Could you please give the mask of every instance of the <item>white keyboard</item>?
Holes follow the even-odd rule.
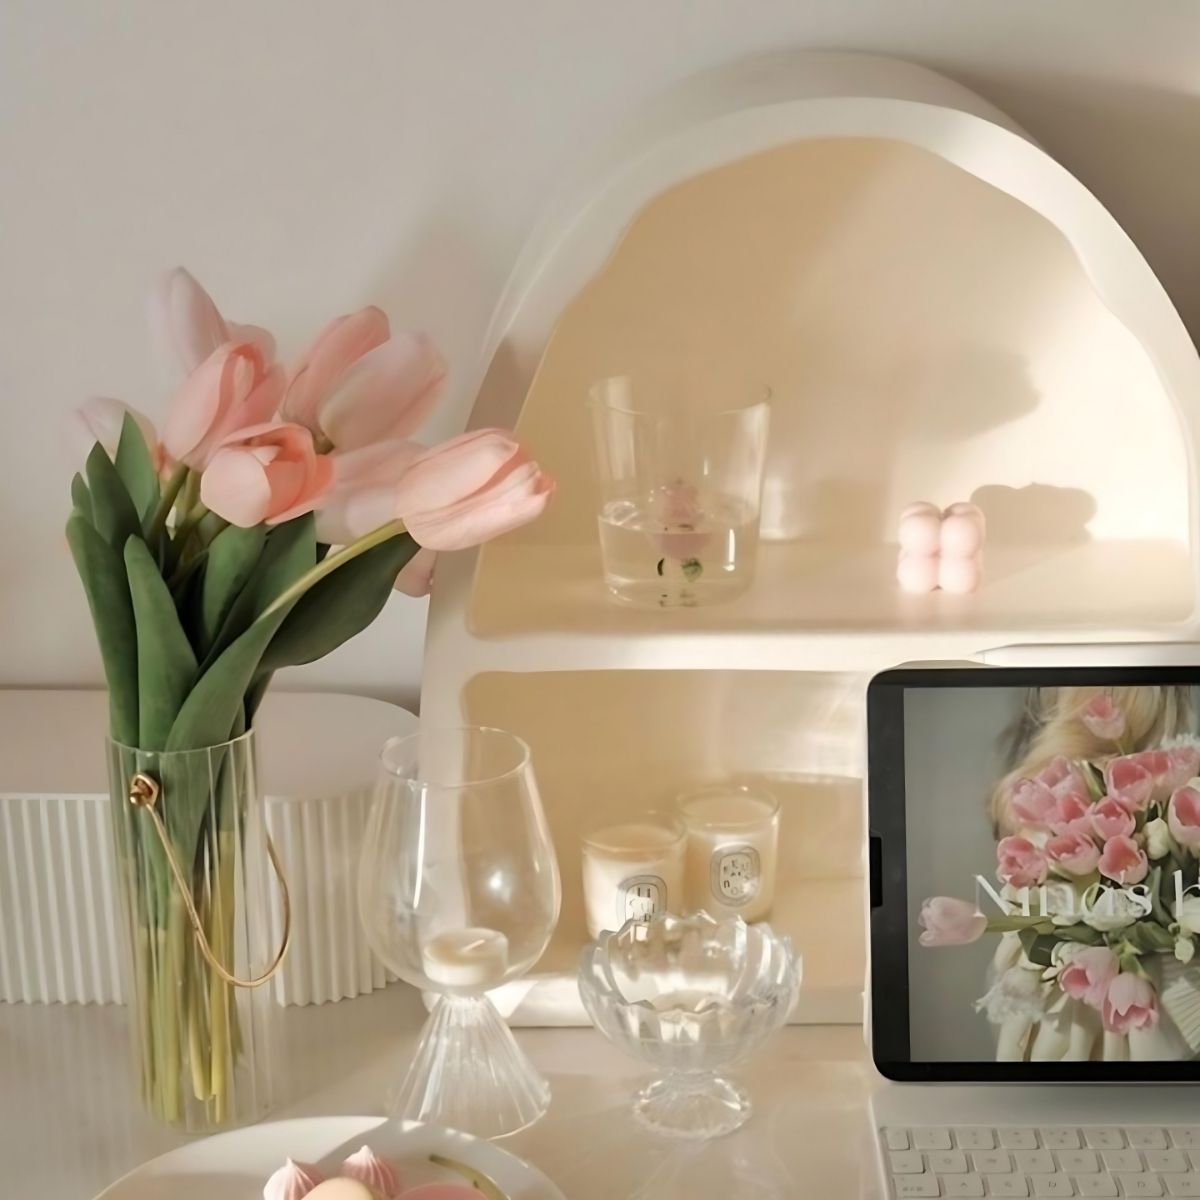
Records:
[[[1002,1197],[1008,1200],[1046,1197],[1147,1198],[1170,1197],[1200,1198],[1200,1125],[1171,1127],[1145,1126],[1106,1127],[887,1127],[879,1130],[891,1183],[891,1195],[897,1199],[943,1197]]]

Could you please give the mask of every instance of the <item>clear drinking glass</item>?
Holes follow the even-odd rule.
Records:
[[[369,943],[378,956],[406,982],[441,995],[425,1027],[408,1074],[389,1101],[390,1115],[447,1126],[487,1138],[512,1133],[538,1119],[549,1104],[549,1086],[531,1065],[486,992],[527,972],[543,954],[557,921],[562,897],[559,870],[525,742],[496,728],[469,728],[423,731],[389,741],[383,750],[377,789],[367,823],[360,866],[359,907]]]
[[[604,379],[590,389],[600,490],[599,535],[606,585],[618,602],[647,607],[687,607],[734,598],[751,586],[757,550],[764,465],[769,423],[769,393],[766,388],[747,406],[716,408],[695,398],[684,384],[675,383],[636,390],[629,376]]]

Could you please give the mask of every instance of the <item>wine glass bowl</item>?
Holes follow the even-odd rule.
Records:
[[[762,924],[750,926],[738,917],[716,920],[704,912],[683,918],[665,914],[646,922],[630,921],[617,933],[605,933],[583,951],[578,980],[584,1005],[597,1028],[618,1047],[664,1071],[664,1076],[640,1092],[633,1111],[642,1122],[658,1131],[685,1137],[714,1137],[733,1131],[747,1120],[752,1109],[746,1092],[718,1073],[749,1056],[786,1022],[798,995],[802,966],[789,940]]]
[[[403,980],[428,992],[441,993],[404,1082],[388,1102],[391,1115],[438,1123],[488,1138],[512,1132],[538,1118],[548,1104],[549,1088],[531,1066],[487,997],[488,991],[527,972],[544,952],[558,919],[562,894],[559,873],[527,746],[519,737],[494,728],[468,727],[460,729],[427,729],[388,742],[382,753],[376,789],[365,832],[359,872],[359,910],[371,949]]]

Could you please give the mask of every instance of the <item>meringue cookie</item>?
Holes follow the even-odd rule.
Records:
[[[393,1200],[399,1190],[397,1172],[391,1163],[380,1157],[367,1145],[363,1145],[359,1150],[344,1160],[340,1170],[342,1176],[362,1183],[387,1200]]]
[[[309,1193],[310,1200],[379,1200],[377,1194],[368,1186],[356,1180],[340,1177],[327,1180],[320,1184]]]
[[[323,1177],[317,1168],[311,1164],[299,1163],[289,1157],[283,1166],[272,1174],[263,1188],[263,1200],[302,1200],[312,1192],[322,1181]]]

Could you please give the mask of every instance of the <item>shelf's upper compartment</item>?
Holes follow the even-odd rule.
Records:
[[[513,424],[561,485],[551,512],[528,529],[440,570],[431,615],[427,694],[458,693],[470,657],[480,653],[490,666],[554,669],[562,649],[578,643],[577,666],[604,667],[606,642],[616,665],[705,665],[704,638],[724,665],[766,665],[757,639],[784,638],[787,666],[805,666],[806,646],[819,647],[814,667],[864,669],[901,657],[933,657],[1008,641],[1186,638],[1195,626],[1198,566],[1193,480],[1200,406],[1200,362],[1177,314],[1138,251],[1088,190],[978,97],[922,68],[859,56],[810,55],[778,74],[709,82],[666,108],[602,162],[595,179],[533,236],[493,322],[473,424]],[[709,610],[639,613],[608,606],[600,584],[586,389],[604,375],[654,373],[681,363],[720,384],[768,383],[775,393],[758,584],[742,601]],[[894,533],[899,510],[913,499],[976,501],[990,518],[985,587],[973,597],[900,595],[894,582]],[[653,642],[680,648],[678,656],[625,663],[624,649]]]

